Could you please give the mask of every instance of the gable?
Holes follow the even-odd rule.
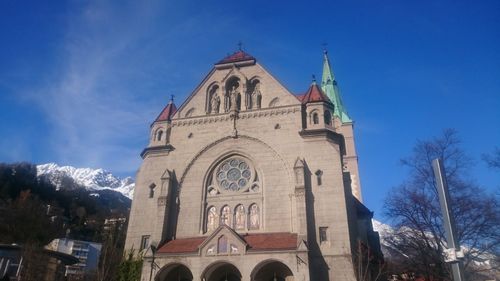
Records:
[[[291,93],[275,78],[265,69],[258,63],[247,65],[234,65],[224,68],[214,67],[205,78],[180,107],[174,116],[174,119],[205,116],[228,113],[236,103],[239,111],[244,111],[256,110],[272,107],[292,105],[297,105],[301,102]],[[233,93],[238,96],[238,100],[234,103]]]
[[[241,255],[245,253],[246,249],[246,242],[233,230],[226,225],[222,225],[211,234],[200,246],[200,251],[202,255],[210,256],[213,255]]]

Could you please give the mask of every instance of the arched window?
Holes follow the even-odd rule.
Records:
[[[317,185],[320,186],[322,185],[322,176],[323,172],[321,170],[317,170],[315,173],[317,180]]]
[[[319,117],[317,112],[315,112],[312,114],[312,118],[313,124],[319,124]]]
[[[331,114],[329,110],[325,110],[324,115],[324,121],[326,125],[331,125],[332,118]]]
[[[150,185],[149,188],[150,189],[149,192],[149,198],[153,198],[154,196],[154,190],[156,186],[154,183]]]
[[[219,217],[217,213],[216,207],[212,206],[209,209],[208,207],[207,216],[206,228],[207,232],[208,232],[212,231],[216,229],[218,225],[218,217]]]
[[[161,141],[162,139],[163,134],[163,130],[159,130],[157,133],[157,141]]]

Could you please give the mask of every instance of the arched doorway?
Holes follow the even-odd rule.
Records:
[[[293,274],[289,267],[283,263],[279,261],[275,260],[268,260],[260,263],[254,268],[251,274],[251,281],[292,281],[294,280]]]
[[[202,276],[202,280],[211,281],[240,281],[242,276],[239,270],[233,265],[229,263],[225,262],[219,262],[209,266],[205,271]]]
[[[192,281],[193,277],[191,272],[188,267],[182,264],[176,263],[172,264],[170,264],[162,268],[159,273],[155,276],[154,280],[157,281]]]

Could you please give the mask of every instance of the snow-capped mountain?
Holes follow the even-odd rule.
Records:
[[[70,166],[59,166],[54,163],[37,165],[37,177],[47,179],[58,188],[72,181],[77,185],[85,188],[90,191],[106,190],[112,190],[118,192],[131,199],[132,199],[135,185],[134,181],[131,177],[121,178],[114,176],[109,172],[102,169],[81,168],[77,168]]]

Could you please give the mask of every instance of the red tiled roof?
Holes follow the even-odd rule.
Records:
[[[234,53],[225,57],[225,58],[216,63],[217,64],[222,64],[236,62],[250,60],[254,60],[256,59],[252,56],[241,50],[239,50]]]
[[[198,251],[198,248],[201,243],[207,238],[205,237],[197,237],[195,238],[185,238],[173,240],[168,242],[162,246],[158,249],[158,253],[189,253]]]
[[[260,234],[252,234],[244,235],[243,238],[249,245],[249,250],[259,251],[272,250],[293,250],[297,248],[297,234],[289,233],[264,233]]]
[[[175,105],[171,100],[169,103],[162,111],[156,119],[155,121],[167,121],[171,120],[171,118],[175,113],[177,110],[176,106]]]
[[[326,96],[316,83],[313,83],[310,87],[306,93],[302,98],[302,102],[303,104],[311,102],[316,102],[320,101],[327,102],[331,103],[330,99]]]
[[[261,233],[257,234],[246,234],[241,237],[247,242],[250,251],[261,251],[284,250],[293,250],[297,248],[297,234],[289,233]],[[173,254],[197,252],[200,245],[204,242],[207,237],[196,237],[194,238],[183,238],[170,241],[159,248],[158,253],[169,253]]]

